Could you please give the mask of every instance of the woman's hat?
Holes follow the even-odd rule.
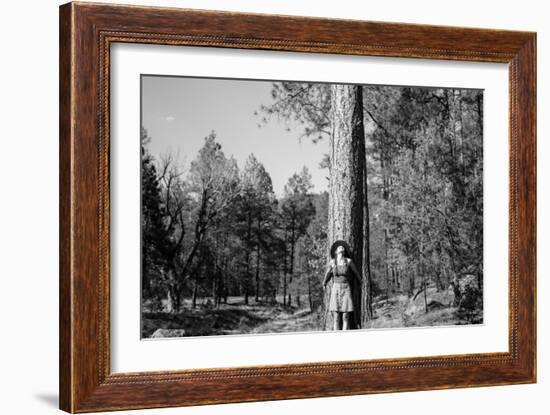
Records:
[[[337,248],[341,246],[343,247],[345,251],[344,256],[351,258],[351,250],[349,246],[345,241],[341,240],[336,240],[332,245],[330,249],[330,252],[331,258],[335,258]]]

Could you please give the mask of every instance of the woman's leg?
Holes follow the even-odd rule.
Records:
[[[340,317],[340,313],[336,311],[334,311],[332,312],[333,320],[333,329],[336,330],[340,330],[340,322],[339,324]]]
[[[349,319],[350,313],[348,312],[344,312],[342,313],[343,321],[343,330],[349,330]]]

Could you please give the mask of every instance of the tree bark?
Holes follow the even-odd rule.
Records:
[[[387,228],[384,228],[384,270],[386,285],[386,295],[389,300],[390,295],[391,287],[389,276],[388,252],[388,233]]]
[[[367,172],[365,139],[363,121],[363,92],[362,87],[358,87],[357,96],[357,111],[360,118],[360,128],[357,132],[360,143],[359,149],[361,154],[358,156],[362,161],[362,167],[363,173],[362,177],[363,183],[363,245],[362,268],[362,276],[360,296],[361,306],[356,318],[360,318],[360,324],[357,328],[367,326],[368,321],[372,320],[374,316],[372,305],[372,275],[370,265],[370,217],[368,197],[368,189]]]
[[[287,278],[288,266],[287,262],[288,252],[287,247],[288,237],[288,233],[286,228],[285,228],[284,249],[284,258],[283,279],[283,305],[286,305],[287,285]]]
[[[452,147],[456,151],[451,151],[451,157],[454,158],[454,154],[458,151],[458,158],[457,169],[460,173],[454,172],[453,179],[453,187],[454,193],[458,196],[459,202],[463,203],[465,198],[464,165],[463,145],[462,140],[463,130],[460,103],[461,103],[460,92],[459,90],[447,90],[447,97],[449,104],[449,141]],[[455,149],[459,146],[458,150]]]
[[[198,286],[197,276],[195,275],[193,282],[192,304],[192,308],[195,309],[197,304]]]
[[[289,283],[288,292],[288,300],[287,304],[291,307],[291,301],[292,297],[291,292],[291,284],[293,280],[294,267],[295,255],[296,233],[296,229],[295,220],[296,215],[293,211],[293,215],[291,225],[291,232],[290,239],[291,246],[290,255],[289,274],[288,285]]]
[[[311,285],[311,278],[309,272],[307,275],[308,299],[308,300],[310,311],[313,312],[313,303]]]
[[[249,292],[250,270],[250,260],[251,234],[252,222],[251,213],[249,210],[248,214],[247,227],[247,237],[246,256],[246,260],[245,283],[245,288],[244,301],[245,305],[249,305]]]
[[[260,261],[261,239],[261,215],[259,215],[257,219],[257,226],[258,224],[257,233],[256,258],[255,281],[255,300],[256,304],[259,300],[260,284]]]
[[[361,328],[361,323],[371,319],[370,270],[368,262],[369,251],[368,236],[368,210],[366,194],[366,162],[363,117],[362,87],[353,85],[332,85],[331,90],[331,113],[330,168],[328,233],[328,248],[335,241],[341,239],[348,243],[352,252],[350,254],[363,279],[361,284],[353,284],[352,288],[353,292],[354,310],[351,323],[351,328]],[[326,323],[325,329],[333,326],[332,317],[328,310],[328,304],[330,297],[330,290],[326,291],[325,298]]]

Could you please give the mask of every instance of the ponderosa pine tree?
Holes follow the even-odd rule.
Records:
[[[329,192],[328,241],[329,245],[338,238],[344,238],[352,247],[354,259],[363,276],[363,283],[354,289],[354,311],[353,325],[358,328],[372,318],[372,285],[370,267],[370,248],[369,235],[370,231],[367,182],[363,100],[363,87],[358,85],[335,85],[281,82],[273,84],[272,93],[273,105],[261,107],[265,122],[272,116],[277,116],[282,119],[292,119],[300,122],[305,126],[302,136],[309,137],[315,142],[325,138],[329,138],[329,152],[327,159],[319,161],[328,166],[330,179]],[[331,327],[331,316],[327,309],[326,327]],[[327,307],[329,297],[327,293],[325,303]]]
[[[296,257],[296,246],[300,238],[305,235],[309,224],[315,213],[315,209],[310,192],[312,188],[311,175],[305,166],[299,174],[295,173],[288,180],[287,184],[285,185],[283,198],[281,202],[281,219],[284,227],[286,238],[285,260],[286,264],[283,282],[284,286],[282,291],[287,294],[283,301],[284,304],[291,305],[292,301],[292,295],[288,287],[293,282]]]
[[[260,279],[263,250],[268,242],[272,228],[269,223],[272,222],[276,204],[271,178],[264,167],[252,153],[247,159],[241,175],[239,193],[236,202],[239,207],[237,214],[237,219],[240,224],[241,233],[244,249],[245,278],[244,285],[244,300],[247,305],[251,291],[252,271],[254,267],[254,293],[255,301],[259,302],[261,284]]]
[[[169,234],[164,222],[166,213],[161,196],[161,191],[154,160],[147,150],[147,145],[150,139],[145,129],[141,127],[141,216],[142,226],[141,231],[142,237],[141,250],[142,266],[141,270],[142,280],[142,292],[143,300],[149,299],[153,301],[155,309],[161,309],[161,300],[165,294],[164,290],[166,267],[164,252],[169,240]]]

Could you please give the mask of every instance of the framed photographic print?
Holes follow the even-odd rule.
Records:
[[[524,32],[69,2],[60,8],[60,407],[68,413],[526,383],[536,382],[536,170],[536,34]]]

